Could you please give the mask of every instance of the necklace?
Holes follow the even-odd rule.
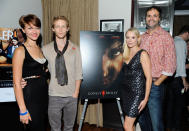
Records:
[[[35,44],[30,44],[27,42],[26,41],[25,46],[32,48],[36,48],[38,46]]]

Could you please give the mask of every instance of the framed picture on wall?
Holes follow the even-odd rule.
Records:
[[[111,32],[123,32],[124,30],[124,19],[108,19],[106,20],[100,20],[100,31]]]

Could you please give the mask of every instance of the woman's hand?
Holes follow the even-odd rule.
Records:
[[[22,77],[21,82],[21,87],[23,88],[27,85],[27,81],[25,81]]]
[[[32,120],[29,112],[25,115],[20,115],[20,121],[24,124],[29,124],[29,120],[30,122]]]
[[[147,103],[147,100],[142,100],[139,106],[138,107],[139,113],[144,109]]]

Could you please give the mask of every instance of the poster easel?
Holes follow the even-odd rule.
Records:
[[[83,110],[82,112],[80,121],[78,131],[81,131],[82,126],[85,116],[86,111],[87,109],[88,99],[85,99]],[[122,125],[124,125],[124,119],[123,114],[120,103],[120,98],[116,98],[117,104],[121,119]]]
[[[84,105],[81,114],[81,118],[79,122],[79,126],[78,131],[81,131],[82,126],[85,115],[87,108],[89,98],[90,99],[98,99],[98,105],[100,99],[116,99],[119,111],[121,118],[122,125],[124,124],[124,120],[123,115],[120,104],[120,94],[119,83],[119,79],[117,78],[122,66],[122,55],[123,51],[122,49],[124,41],[124,33],[122,32],[110,32],[90,31],[80,31],[80,47],[82,59],[83,75],[83,79],[82,84],[80,90],[80,98],[84,101]],[[119,115],[118,118],[119,120]],[[98,122],[97,125],[98,127]]]

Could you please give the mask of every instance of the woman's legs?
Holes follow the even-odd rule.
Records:
[[[126,131],[134,131],[135,128],[134,123],[136,119],[136,117],[132,117],[134,118],[126,116],[125,115],[124,129]]]

